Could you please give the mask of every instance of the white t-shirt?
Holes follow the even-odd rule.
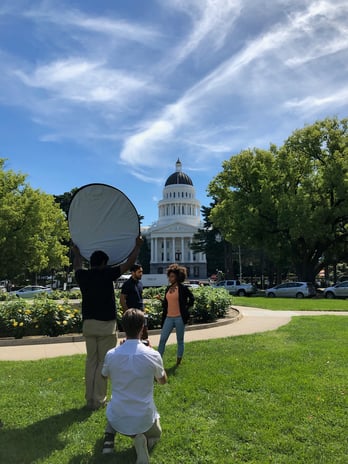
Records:
[[[146,346],[139,340],[135,339],[127,340],[120,346],[109,351],[106,355],[102,371],[102,375],[111,379],[112,389],[112,395],[111,400],[108,404],[106,412],[107,418],[111,425],[116,431],[125,435],[134,435],[148,431],[159,416],[154,403],[153,396],[154,376],[158,379],[162,378],[165,374],[162,358],[158,352],[153,349]]]

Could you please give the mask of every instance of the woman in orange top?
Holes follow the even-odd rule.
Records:
[[[177,343],[177,365],[179,365],[182,359],[184,351],[184,339],[185,325],[189,318],[189,307],[193,306],[194,302],[194,297],[191,291],[183,283],[187,275],[185,267],[178,266],[177,264],[172,264],[167,270],[167,274],[170,285],[166,289],[164,298],[162,301],[163,310],[162,321],[162,328],[158,350],[162,357],[165,350],[165,346],[170,334],[174,328],[176,329]]]

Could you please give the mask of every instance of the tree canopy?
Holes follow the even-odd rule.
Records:
[[[246,246],[264,249],[273,260],[279,264],[291,261],[299,279],[313,281],[317,273],[326,265],[346,256],[348,241],[348,119],[328,118],[293,132],[281,147],[271,146],[269,150],[253,149],[243,151],[223,163],[223,170],[209,184],[208,191],[215,202],[210,218],[215,227],[220,229],[228,241]]]
[[[19,276],[68,265],[67,248],[63,243],[69,236],[67,222],[63,212],[55,201],[53,196],[34,189],[26,181],[26,176],[11,170],[5,170],[5,160],[0,158],[0,277],[13,279]]]

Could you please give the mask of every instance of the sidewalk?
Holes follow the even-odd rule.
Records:
[[[241,314],[238,316],[227,318],[216,323],[198,326],[188,326],[185,332],[185,342],[228,337],[264,332],[276,329],[290,322],[291,318],[295,316],[318,316],[323,315],[338,316],[348,316],[348,312],[308,311],[274,311],[247,307],[233,306]],[[45,343],[17,346],[0,346],[0,361],[33,360],[63,356],[68,356],[78,354],[85,354],[85,342],[81,341],[81,337],[76,337],[75,341],[64,342],[62,337],[60,343]],[[159,330],[149,332],[151,343],[154,346],[158,346],[159,340]],[[167,343],[172,344],[176,343],[176,334],[172,333]]]

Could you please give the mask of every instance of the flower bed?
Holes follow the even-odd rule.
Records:
[[[58,302],[45,298],[40,297],[30,301],[22,299],[10,300],[1,304],[0,309],[0,337],[10,337],[21,338],[26,335],[39,335],[56,336],[68,333],[81,332],[82,325],[81,320],[80,309],[66,301],[62,302]]]
[[[46,295],[41,295],[31,300],[12,298],[0,303],[0,337],[11,337],[20,338],[24,336],[37,335],[56,336],[71,333],[80,333],[82,329],[82,321],[79,301],[67,299],[57,301]],[[207,287],[192,290],[196,300],[191,312],[191,323],[197,323],[210,322],[225,316],[232,302],[232,298],[226,290]],[[164,295],[164,288],[158,289],[144,289],[144,305],[148,320],[148,330],[157,329],[161,327],[162,309],[161,302],[154,297],[158,294]],[[122,310],[118,304],[117,315],[118,328],[122,331]],[[116,302],[119,300],[120,290],[115,291]]]

